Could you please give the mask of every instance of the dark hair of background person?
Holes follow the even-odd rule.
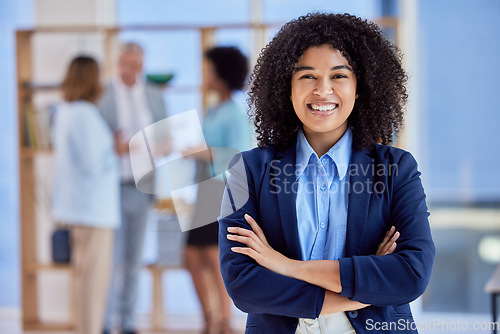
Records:
[[[225,82],[230,90],[238,90],[243,89],[248,72],[248,65],[247,58],[242,54],[240,50],[234,47],[215,47],[205,52],[205,57],[212,62],[216,75]]]
[[[102,92],[102,86],[100,82],[99,71],[99,67],[96,61],[92,57],[86,56],[78,56],[72,60],[69,66],[62,85],[62,92],[64,100],[69,102],[79,100],[83,100],[94,103],[98,100]]]
[[[379,27],[375,24],[348,14],[335,14],[311,13],[285,24],[274,38],[261,53],[250,79],[249,103],[251,107],[249,113],[253,117],[257,133],[258,147],[273,145],[279,148],[283,148],[291,144],[295,139],[301,123],[294,111],[291,99],[291,81],[295,65],[307,48],[327,43],[340,51],[350,64],[356,76],[358,98],[348,119],[348,123],[352,128],[355,143],[358,148],[372,148],[376,143],[391,144],[394,134],[398,133],[403,124],[404,107],[408,97],[406,87],[407,76],[401,65],[401,56],[397,48],[383,36]]]

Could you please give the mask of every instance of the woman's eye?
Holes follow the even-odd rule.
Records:
[[[336,79],[347,78],[347,76],[343,74],[337,74],[335,75],[334,76],[333,74],[332,79]]]
[[[314,76],[309,74],[304,74],[306,75],[302,75],[299,79],[315,79],[315,78]]]

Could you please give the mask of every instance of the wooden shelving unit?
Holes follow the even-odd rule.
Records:
[[[61,265],[49,263],[40,263],[37,252],[39,222],[37,220],[37,201],[50,199],[41,199],[37,191],[36,186],[39,180],[36,174],[36,168],[37,158],[53,154],[49,148],[40,149],[26,141],[26,126],[25,111],[28,106],[33,106],[33,98],[35,94],[57,92],[59,88],[56,82],[62,78],[55,78],[51,83],[43,83],[33,82],[34,67],[34,46],[33,39],[38,34],[71,34],[98,33],[103,35],[103,48],[105,56],[101,62],[102,71],[108,79],[113,75],[114,64],[113,60],[116,55],[116,42],[120,32],[129,31],[138,31],[167,32],[192,30],[199,31],[201,50],[206,50],[214,44],[214,34],[219,29],[250,29],[261,32],[258,36],[264,35],[266,29],[278,25],[250,24],[236,24],[205,27],[193,25],[153,25],[114,27],[75,26],[61,27],[46,27],[29,30],[16,30],[17,76],[18,128],[20,202],[21,258],[22,312],[22,322],[24,330],[38,330],[61,331],[73,329],[74,309],[72,310],[69,321],[64,323],[47,323],[41,317],[39,301],[39,277],[41,273],[49,271],[56,271],[69,275],[70,281],[73,274],[72,265]],[[209,97],[202,87],[182,86],[168,88],[172,93],[183,92],[201,91],[204,107]],[[148,266],[148,270],[154,274],[155,286],[160,286],[158,273],[162,273],[165,268],[157,269]],[[154,310],[153,322],[156,328],[160,323],[160,316],[158,310]],[[70,305],[74,308],[76,302],[69,291]],[[159,301],[155,299],[154,304],[159,305]]]
[[[62,78],[56,78],[50,83],[33,83],[34,65],[34,47],[33,38],[39,34],[71,34],[98,33],[102,35],[104,55],[101,66],[106,78],[110,78],[114,71],[114,58],[116,54],[115,46],[120,32],[128,31],[157,32],[167,32],[193,30],[199,32],[201,49],[203,51],[214,45],[215,33],[218,29],[251,29],[254,33],[254,40],[250,41],[255,57],[266,43],[267,30],[281,26],[281,24],[228,24],[213,26],[179,25],[153,25],[110,27],[86,26],[46,27],[29,30],[16,30],[17,75],[18,128],[20,204],[22,311],[22,324],[24,330],[68,331],[74,327],[74,307],[76,302],[70,293],[70,304],[73,309],[69,321],[62,323],[47,323],[40,316],[39,294],[39,277],[41,273],[49,271],[56,271],[69,275],[70,282],[73,272],[71,265],[58,265],[50,263],[40,263],[37,254],[37,246],[39,239],[39,223],[37,219],[37,202],[51,200],[43,197],[51,195],[38,193],[36,187],[39,182],[39,176],[36,172],[36,165],[39,158],[52,154],[50,148],[39,149],[26,142],[25,134],[26,128],[24,113],[27,107],[33,105],[33,96],[38,93],[57,92],[58,85],[53,83]],[[203,107],[207,104],[209,94],[201,87],[184,87],[171,87],[173,92],[201,91],[203,100]],[[382,18],[374,22],[392,28],[397,32],[397,21],[390,18]],[[158,280],[164,269],[148,268],[155,276],[155,286],[159,286]],[[157,310],[153,310],[154,327],[160,326],[161,316]],[[155,299],[155,304],[160,305],[160,301]]]

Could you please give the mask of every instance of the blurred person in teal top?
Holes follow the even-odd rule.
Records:
[[[219,210],[225,184],[213,180],[210,185],[200,183],[211,178],[223,166],[217,166],[217,159],[213,159],[209,151],[203,151],[194,155],[197,163],[197,180],[199,184],[196,207],[193,217],[193,226],[202,226],[189,231],[185,253],[185,264],[190,272],[204,313],[205,325],[203,333],[217,334],[222,333],[227,334],[233,332],[230,326],[231,300],[226,292],[220,271],[218,259],[218,222],[207,221],[206,207],[215,207]],[[204,85],[208,90],[217,94],[219,103],[207,110],[202,126],[205,139],[209,148],[232,148],[241,151],[251,148],[251,130],[249,122],[242,109],[233,98],[233,93],[243,88],[248,70],[247,58],[237,49],[233,47],[215,47],[204,53],[207,64],[204,80]],[[195,152],[199,152],[200,148],[184,151],[184,156],[188,156]],[[211,277],[209,281],[203,273],[207,268]],[[210,297],[215,297],[217,301],[212,301]],[[212,307],[215,303],[219,307]]]
[[[75,273],[75,284],[78,307],[76,319],[76,334],[97,334],[101,332],[110,275],[114,229],[119,226],[120,221],[119,164],[115,153],[113,136],[109,128],[97,109],[95,103],[99,97],[102,89],[99,80],[99,70],[97,62],[90,57],[80,56],[72,60],[62,86],[62,91],[65,102],[60,105],[57,111],[53,133],[55,166],[53,196],[53,215],[55,220],[71,226],[72,263]]]
[[[208,109],[202,124],[203,131],[206,142],[209,147],[229,147],[234,148],[240,151],[250,148],[251,144],[251,133],[249,121],[246,119],[241,107],[234,99],[229,98],[218,105]]]

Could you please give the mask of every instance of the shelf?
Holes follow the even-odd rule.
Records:
[[[20,92],[26,94],[30,94],[37,91],[48,91],[48,92],[61,90],[60,89],[61,84],[59,83],[53,83],[43,84],[28,82],[24,82],[19,85]]]
[[[71,324],[50,323],[30,322],[24,322],[23,326],[23,330],[28,330],[49,332],[56,331],[70,331],[74,329],[74,326]]]
[[[48,271],[65,271],[71,273],[73,272],[73,267],[69,264],[62,264],[50,263],[46,264],[36,263],[33,263],[29,264],[25,264],[24,267],[27,273],[34,274],[35,274],[39,271],[43,270]]]
[[[20,87],[20,93],[24,95],[29,96],[34,92],[46,92],[57,91],[61,89],[60,84],[41,83],[37,83],[23,82]],[[183,93],[199,92],[203,89],[201,86],[189,85],[177,85],[173,84],[161,85],[157,84],[158,87],[164,90],[169,93]],[[154,82],[150,84],[155,85]]]
[[[283,26],[284,22],[274,22],[270,23],[248,23],[220,24],[211,26],[191,24],[159,24],[137,25],[130,25],[117,27],[84,25],[78,26],[40,26],[35,29],[19,30],[17,31],[25,34],[42,33],[59,33],[63,34],[86,33],[94,33],[98,32],[110,34],[115,34],[126,31],[171,31],[194,30],[206,30],[229,29],[264,29]]]
[[[29,147],[21,147],[19,153],[21,158],[28,158],[32,157],[36,155],[49,155],[53,154],[53,150],[49,149],[41,149]]]

